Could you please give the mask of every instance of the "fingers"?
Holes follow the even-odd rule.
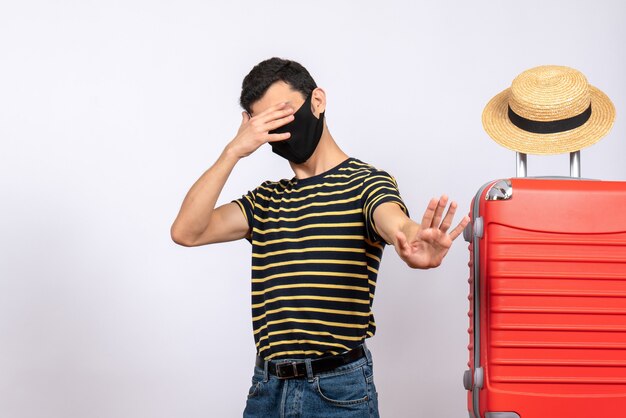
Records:
[[[287,124],[294,120],[294,116],[293,113],[279,119],[274,120],[270,122],[266,123],[264,129],[266,129],[268,132],[274,130]]]
[[[253,118],[259,122],[259,123],[266,124],[281,118],[283,118],[294,113],[294,109],[287,103],[285,102],[278,105],[272,106]]]
[[[273,142],[282,141],[290,138],[291,135],[290,132],[287,132],[283,133],[269,134],[267,137],[267,142]]]
[[[448,199],[447,195],[442,195],[438,202],[433,218],[431,225],[431,227],[436,227],[440,224],[443,213],[447,205]]]
[[[275,111],[283,109],[287,107],[288,103],[289,102],[282,102],[275,105],[269,107],[255,116],[253,117],[258,118],[262,118]]]
[[[421,224],[422,229],[427,229],[431,227],[432,223],[438,203],[436,199],[434,198],[430,200],[426,210],[423,216]]]
[[[456,201],[455,203],[454,201],[450,203],[450,206],[446,215],[438,228],[444,232],[447,232],[450,227],[452,223],[452,221],[456,212],[457,206]]]
[[[424,229],[432,228],[433,227],[437,227],[441,221],[442,216],[447,204],[448,198],[446,195],[442,195],[438,201],[436,198],[431,199],[429,203],[422,219],[421,227]]]
[[[253,141],[256,145],[255,149],[264,142],[274,142],[289,139],[291,135],[290,133],[268,133],[291,122],[294,120],[294,110],[287,101],[273,106],[253,117],[248,112],[242,112],[242,125],[239,132],[248,132],[244,135],[253,138]]]
[[[451,239],[454,240],[461,234],[470,221],[470,217],[466,215],[461,221],[449,234]]]
[[[452,201],[443,219],[442,216],[448,203],[448,196],[442,195],[438,201],[436,198],[431,199],[425,212],[422,221],[421,227],[424,229],[433,228],[437,228],[446,233],[450,228],[458,206],[456,202]],[[461,233],[463,228],[460,229]]]
[[[266,111],[252,118],[251,121],[255,131],[262,135],[264,142],[274,142],[284,140],[290,138],[290,133],[268,133],[285,125],[286,125],[294,120],[294,109],[287,105],[289,103],[281,103],[281,104],[273,106]]]

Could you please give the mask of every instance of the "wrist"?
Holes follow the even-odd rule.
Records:
[[[234,164],[238,162],[238,161],[244,157],[240,155],[240,154],[232,144],[232,142],[225,147],[225,148],[222,153],[221,158],[225,160]]]
[[[408,217],[404,219],[399,228],[399,229],[404,235],[408,240],[413,241],[418,238],[417,233],[421,227],[415,222]]]

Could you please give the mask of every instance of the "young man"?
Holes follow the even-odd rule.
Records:
[[[272,58],[257,65],[244,79],[241,93],[242,123],[234,139],[227,145],[215,164],[204,173],[189,190],[171,230],[173,241],[184,246],[196,246],[245,238],[252,243],[252,317],[257,356],[253,379],[244,413],[244,417],[378,417],[377,395],[373,380],[371,355],[364,340],[374,335],[376,325],[371,311],[379,265],[385,244],[391,244],[409,267],[426,269],[438,266],[469,220],[466,216],[455,229],[450,228],[457,205],[452,201],[446,215],[447,197],[431,200],[420,223],[411,220],[392,176],[344,153],[333,139],[325,123],[326,97],[305,68],[293,61]],[[296,177],[262,184],[239,199],[215,208],[216,201],[235,164],[268,142],[280,157],[288,159]]]

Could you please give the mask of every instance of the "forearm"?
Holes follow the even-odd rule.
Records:
[[[179,212],[172,226],[171,231],[172,238],[179,243],[192,243],[208,228],[217,201],[223,188],[239,158],[228,145],[218,159],[192,186],[184,199]]]
[[[413,227],[418,227],[418,225],[409,218],[395,202],[387,202],[389,203],[384,203],[377,208],[374,214],[374,220],[378,234],[390,245],[397,246],[397,233],[402,231],[405,235],[409,233],[409,229]]]

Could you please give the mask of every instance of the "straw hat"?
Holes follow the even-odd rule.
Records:
[[[603,92],[588,84],[586,77],[580,72],[572,68],[561,66],[541,66],[527,70],[514,79],[510,87],[494,97],[486,106],[482,115],[482,123],[489,136],[502,146],[519,152],[531,154],[552,154],[567,153],[579,150],[597,142],[611,130],[615,116],[615,110],[611,101]]]

